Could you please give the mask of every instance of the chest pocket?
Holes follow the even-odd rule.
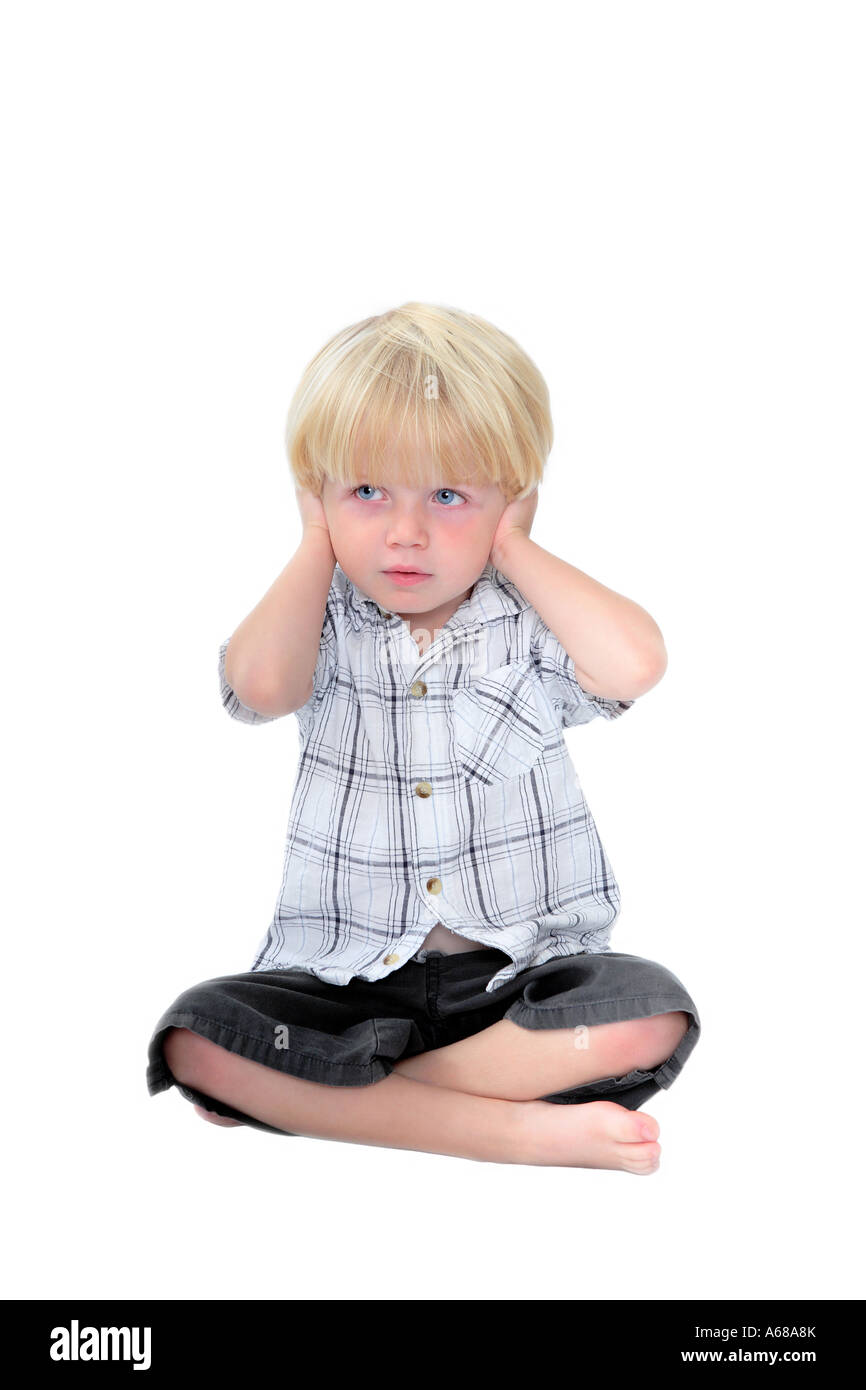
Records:
[[[530,660],[502,666],[473,681],[471,685],[457,690],[452,698],[455,754],[459,765],[467,776],[487,783],[502,782],[528,773],[538,760],[544,748],[543,726],[536,700]]]

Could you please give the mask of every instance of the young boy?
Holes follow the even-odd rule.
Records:
[[[301,546],[268,592],[219,651],[220,691],[229,716],[253,724],[296,713],[301,744],[279,901],[249,972],[210,979],[185,991],[161,1017],[149,1045],[148,1093],[175,1086],[212,1122],[497,1162],[611,1168],[645,1176],[660,1165],[659,1124],[638,1106],[675,1080],[700,1036],[698,1011],[678,977],[654,961],[608,949],[620,893],[565,744],[562,730],[597,716],[616,719],[661,678],[667,661],[660,630],[646,611],[540,547],[529,536],[552,434],[547,388],[535,365],[512,339],[475,315],[412,302],[339,333],[310,363],[293,398],[286,437],[303,525]]]

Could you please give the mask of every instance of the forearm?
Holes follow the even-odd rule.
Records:
[[[522,531],[514,531],[506,539],[496,565],[532,605],[572,659],[579,677],[590,692],[616,699],[634,699],[654,685],[663,673],[668,659],[660,630],[650,615],[636,603],[595,580],[587,574],[542,548]]]
[[[265,714],[288,713],[301,706],[309,696],[320,645],[325,608],[336,561],[328,533],[318,527],[305,532],[297,551],[259,603],[232,634],[226,653],[225,677],[242,703]]]

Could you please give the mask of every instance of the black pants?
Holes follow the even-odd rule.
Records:
[[[209,979],[184,991],[161,1016],[148,1046],[147,1086],[152,1096],[175,1085],[184,1097],[222,1115],[277,1134],[289,1134],[175,1080],[167,1065],[161,1044],[169,1027],[186,1028],[239,1055],[299,1078],[333,1086],[365,1086],[385,1078],[398,1060],[470,1037],[505,1017],[527,1029],[573,1029],[575,1048],[587,1043],[586,1027],[681,1010],[689,1015],[689,1028],[671,1056],[652,1070],[635,1069],[621,1077],[607,1077],[539,1098],[564,1105],[608,1098],[634,1111],[662,1088],[670,1088],[699,1039],[700,1022],[696,1006],[678,978],[662,965],[635,955],[611,952],[560,957],[527,969],[489,994],[484,985],[510,957],[494,947],[450,954],[431,950],[423,961],[413,958],[385,979],[371,983],[357,977],[344,986],[333,985],[297,968],[242,973]]]

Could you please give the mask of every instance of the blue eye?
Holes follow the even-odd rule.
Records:
[[[437,489],[436,495],[442,493],[446,493],[456,498],[460,498],[464,504],[467,500],[463,495],[448,487],[444,487]],[[357,496],[365,489],[375,492],[380,490],[373,485],[368,484],[360,484],[353,491],[353,495]],[[369,497],[359,497],[359,500],[370,500]],[[447,504],[450,509],[453,509],[452,503]]]

